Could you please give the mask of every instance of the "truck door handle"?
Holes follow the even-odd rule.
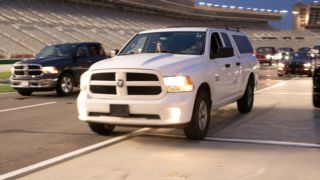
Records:
[[[241,64],[241,62],[237,62],[236,65],[236,66],[240,66]]]
[[[226,69],[227,68],[230,68],[231,66],[231,64],[225,64]]]

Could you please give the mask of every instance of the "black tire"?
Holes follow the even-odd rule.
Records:
[[[314,107],[320,108],[320,94],[317,94],[314,90],[313,95],[313,103]]]
[[[189,139],[198,140],[202,140],[207,134],[210,122],[210,118],[211,106],[209,97],[206,92],[200,91],[197,96],[195,102],[191,121],[184,127],[184,132],[185,136]]]
[[[59,96],[67,96],[72,94],[74,86],[74,80],[73,76],[69,73],[64,73],[60,75],[56,88],[56,91]]]
[[[272,66],[272,62],[270,60],[269,65],[270,66]]]
[[[282,74],[278,74],[278,77],[283,77],[283,75]]]
[[[247,113],[251,112],[253,106],[254,98],[254,80],[250,78],[247,85],[245,92],[241,99],[240,98],[237,102],[238,111],[241,113]]]
[[[31,96],[33,92],[32,91],[18,90],[17,89],[18,94],[22,95],[23,96]]]
[[[88,124],[90,129],[94,132],[101,135],[108,135],[112,133],[115,128],[115,126],[114,125],[110,125],[98,123],[89,122]]]

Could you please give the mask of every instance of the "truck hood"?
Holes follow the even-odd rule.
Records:
[[[70,57],[48,57],[44,58],[37,58],[29,59],[17,62],[16,64],[38,64],[44,66],[54,66],[66,63],[72,60],[72,58]]]
[[[190,67],[193,67],[201,63],[200,55],[182,55],[178,54],[160,53],[145,53],[141,54],[137,54],[121,56],[117,56],[110,59],[100,61],[91,66],[90,70],[118,69],[141,69],[156,70],[163,73],[167,75],[169,74],[174,75]]]

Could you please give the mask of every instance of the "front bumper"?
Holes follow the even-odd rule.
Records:
[[[36,91],[47,90],[53,89],[56,87],[58,79],[56,76],[40,76],[35,78],[25,77],[11,77],[10,82],[11,80],[11,87],[15,89],[28,89]]]
[[[272,62],[272,59],[262,58],[260,58],[258,59],[259,63],[268,63]]]
[[[283,75],[291,75],[289,74],[294,75],[311,75],[312,73],[311,68],[305,68],[301,67],[297,68],[290,68],[286,67],[281,69],[278,68],[278,74]]]
[[[79,114],[79,118],[81,121],[90,122],[103,123],[107,124],[120,125],[156,126],[160,126],[175,125],[184,124],[190,122],[193,110],[194,100],[195,102],[195,96],[194,92],[178,93],[169,93],[164,96],[160,99],[152,100],[121,100],[103,99],[91,98],[86,92],[82,91],[79,95],[77,101],[78,110]],[[112,104],[129,105],[129,109],[130,117],[117,117],[108,115],[110,112],[110,105]],[[156,116],[159,118],[152,118]]]

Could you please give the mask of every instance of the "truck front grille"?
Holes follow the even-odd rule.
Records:
[[[21,76],[35,76],[40,75],[42,74],[41,67],[40,65],[30,65],[26,64],[24,65],[15,65],[14,68],[14,75]]]
[[[126,77],[127,79],[127,81],[157,81],[159,80],[157,76],[155,74],[141,73],[127,73]]]
[[[100,81],[115,81],[115,73],[95,73],[97,74],[93,74],[91,77],[91,80]]]
[[[106,94],[115,95],[116,93],[116,86],[105,86],[91,85],[90,87],[90,91],[96,94]]]
[[[161,87],[159,86],[129,86],[128,88],[127,86],[128,95],[157,95],[161,93]]]
[[[124,70],[118,70],[120,71],[106,72],[97,72],[91,75],[90,82],[90,91],[94,97],[96,95],[102,97],[101,95],[108,95],[108,97],[113,96],[114,98],[129,97],[147,97],[154,98],[162,94],[163,89],[159,80],[159,76],[155,71],[155,73],[135,72],[124,72]]]

